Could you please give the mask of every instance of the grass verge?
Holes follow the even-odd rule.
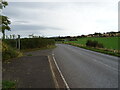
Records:
[[[15,90],[16,84],[15,82],[11,81],[2,81],[2,90],[11,90],[9,89]]]
[[[102,53],[114,56],[120,57],[120,52],[114,52],[107,49],[96,48],[88,47],[83,45],[72,43],[63,42],[65,43],[63,44],[69,44],[70,45],[79,47],[84,49],[91,50],[93,51]]]

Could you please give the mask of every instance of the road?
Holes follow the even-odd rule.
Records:
[[[104,54],[98,53],[93,51],[87,50],[73,46],[69,45],[61,44],[57,44],[57,48],[54,49],[53,52],[52,52],[59,67],[64,77],[70,88],[118,88],[118,57],[116,57]]]

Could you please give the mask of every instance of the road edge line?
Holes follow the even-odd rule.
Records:
[[[53,59],[58,70],[62,79],[63,79],[63,83],[64,82],[67,89],[70,90],[70,89],[62,73],[55,59],[54,54],[52,54],[53,58]]]
[[[53,70],[52,64],[51,64],[50,60],[50,56],[48,56],[48,60],[50,65],[50,70],[51,68],[52,75],[55,85],[56,88],[59,88],[58,82],[57,82],[55,74]]]

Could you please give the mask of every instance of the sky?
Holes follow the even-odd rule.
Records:
[[[28,37],[28,35],[34,34],[34,35],[47,37],[60,36],[75,36],[85,34],[85,35],[90,34],[97,32],[102,32],[100,33],[114,31],[118,31],[118,1],[120,0],[17,0],[17,2],[14,0],[9,0],[9,5],[1,12],[5,15],[8,16],[11,22],[11,31],[6,31],[6,35],[8,35],[8,36],[12,34],[18,35],[18,34],[22,36],[20,37]],[[2,35],[3,34],[0,34],[0,38]]]

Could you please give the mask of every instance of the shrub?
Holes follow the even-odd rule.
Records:
[[[13,39],[4,39],[4,41],[2,42],[4,42],[11,47],[15,48],[16,46],[17,40]]]
[[[2,42],[2,57],[3,61],[13,58],[17,57],[22,56],[22,53],[15,49],[6,44],[7,43]]]
[[[21,39],[21,49],[27,49],[40,48],[48,47],[50,45],[55,45],[55,41],[52,39],[38,38],[23,38],[25,39]]]
[[[103,44],[98,42],[98,41],[87,40],[86,45],[86,46],[95,47],[104,48]]]
[[[2,89],[5,90],[10,90],[8,89],[16,90],[12,88],[15,88],[16,83],[12,81],[2,81]]]
[[[29,49],[40,48],[44,48],[45,46],[45,48],[51,45],[55,45],[55,43],[54,39],[40,38],[23,38],[20,40],[21,44],[21,49]],[[14,48],[18,47],[18,43],[17,40],[11,39],[5,39],[4,42],[11,47]],[[17,44],[17,45],[16,46],[16,44]]]
[[[99,43],[98,43],[97,47],[102,48],[104,48],[103,44]]]

